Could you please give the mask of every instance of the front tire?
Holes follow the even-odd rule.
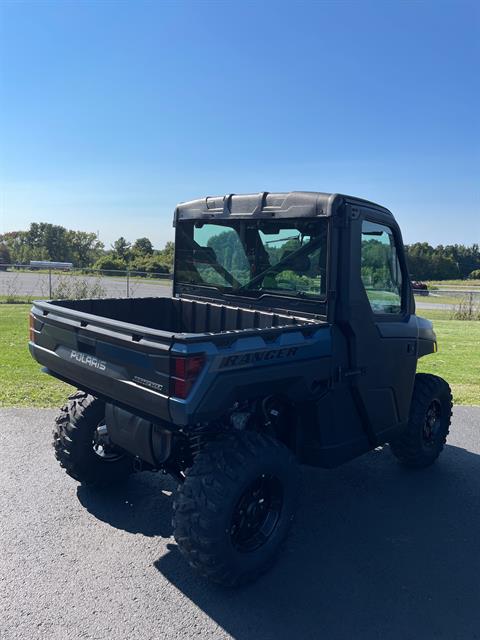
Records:
[[[62,407],[59,415],[56,419],[53,434],[53,445],[55,452],[55,456],[68,475],[83,484],[95,486],[105,486],[122,480],[134,471],[131,458],[127,453],[109,444],[104,421],[105,411],[105,406],[104,402],[82,391],[78,391],[69,397],[68,403]]]
[[[448,435],[452,412],[452,395],[448,383],[440,377],[429,374],[416,374],[408,424],[402,435],[390,443],[391,451],[402,465],[413,468],[424,468],[435,462],[443,449]]]
[[[191,566],[210,581],[227,586],[237,586],[254,580],[272,565],[290,528],[296,507],[299,472],[295,458],[285,446],[271,437],[253,432],[242,432],[209,443],[196,457],[192,468],[187,471],[185,481],[179,488],[174,503],[173,525],[175,538],[180,550]]]

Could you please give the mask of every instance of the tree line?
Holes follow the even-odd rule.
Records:
[[[410,244],[406,246],[407,261],[411,278],[415,280],[440,280],[474,278],[480,279],[480,249],[478,243],[468,246],[461,244],[432,246],[426,242]]]
[[[406,256],[409,272],[412,280],[441,280],[475,278],[480,280],[480,249],[478,244],[467,246],[458,244],[445,246],[441,245],[434,247],[427,242],[405,245]],[[208,244],[215,252],[224,267],[233,274],[248,270],[248,264],[237,234],[229,231],[210,238]],[[377,279],[387,275],[381,273],[381,266],[385,267],[386,259],[384,255],[385,248],[381,243],[369,242],[369,264],[375,266]],[[286,250],[295,250],[297,244],[295,240],[291,240],[279,249],[270,246],[266,247],[271,265],[275,264]]]
[[[155,249],[149,237],[141,237],[131,243],[123,237],[118,238],[108,249],[98,238],[95,233],[67,229],[61,226],[48,223],[32,223],[27,231],[14,231],[0,234],[0,264],[19,264],[28,265],[31,260],[41,260],[71,262],[76,268],[91,268],[116,271],[128,269],[150,273],[169,273],[173,267],[174,242],[168,241],[163,249]],[[480,249],[478,243],[467,246],[462,244],[433,246],[425,242],[406,245],[406,254],[411,278],[415,280],[437,280],[475,278],[480,278]],[[242,253],[237,251],[230,241],[224,249],[231,254],[232,268],[242,269],[246,266],[242,263]]]
[[[63,226],[46,223],[31,223],[29,229],[0,234],[0,264],[28,265],[31,260],[39,260],[61,262],[71,262],[75,268],[88,268],[118,271],[127,269],[151,273],[169,273],[173,266],[174,242],[167,242],[163,249],[157,251],[148,237],[141,237],[130,243],[123,237],[119,238],[108,248],[100,241],[95,233],[67,229]]]

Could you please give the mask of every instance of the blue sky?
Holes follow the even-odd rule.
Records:
[[[204,195],[300,189],[349,193],[378,201],[396,213],[407,242],[428,241],[433,244],[480,242],[480,80],[480,2],[238,2],[114,2],[110,1],[8,2],[0,2],[0,232],[27,227],[31,221],[45,221],[97,232],[107,245],[122,234],[131,240],[147,234],[158,248],[172,236],[172,212],[176,202]]]

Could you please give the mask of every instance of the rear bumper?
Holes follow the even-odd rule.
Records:
[[[120,367],[113,370],[107,366],[104,371],[80,364],[75,360],[68,360],[56,352],[29,341],[29,348],[31,355],[37,362],[45,367],[47,373],[83,390],[90,392],[94,395],[136,411],[141,415],[159,419],[170,423],[171,419],[169,408],[169,400],[168,396],[151,389],[139,385],[123,376]]]

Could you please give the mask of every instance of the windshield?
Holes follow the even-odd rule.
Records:
[[[323,219],[284,219],[280,221],[260,220],[255,221],[247,220],[209,222],[187,221],[178,224],[176,246],[176,283],[214,287],[223,292],[257,297],[265,293],[281,295],[324,298],[326,289],[327,221]]]

